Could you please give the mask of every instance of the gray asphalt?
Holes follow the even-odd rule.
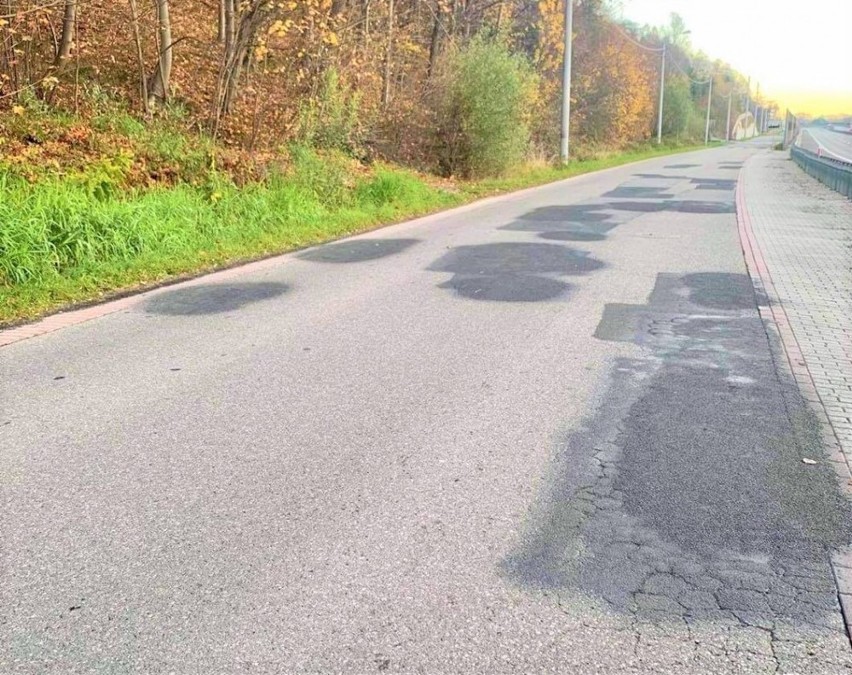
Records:
[[[852,134],[847,134],[817,127],[808,127],[802,131],[802,145],[808,149],[816,151],[817,147],[821,147],[829,155],[842,160],[852,163]]]
[[[772,343],[759,318],[737,236],[733,191],[739,168],[760,146],[735,145],[617,168],[467,207],[288,256],[274,268],[226,282],[164,289],[125,311],[1,349],[0,421],[0,673],[173,673],[422,672],[436,673],[851,672],[852,661],[828,563],[828,550],[852,542],[848,509],[826,464],[803,465],[801,457],[823,458],[816,424],[792,385],[774,371]]]

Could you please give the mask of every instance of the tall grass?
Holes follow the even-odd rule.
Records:
[[[430,186],[405,171],[382,167],[364,176],[351,161],[337,155],[320,157],[304,147],[293,153],[293,171],[241,189],[216,176],[203,186],[181,184],[173,187],[123,193],[103,188],[101,182],[52,178],[34,184],[0,173],[0,322],[34,315],[64,302],[90,297],[100,291],[159,280],[178,274],[206,269],[239,259],[296,248],[350,233],[406,215],[418,214],[458,202],[460,197]]]
[[[453,193],[433,186],[407,171],[380,166],[369,171],[340,154],[319,155],[302,147],[292,152],[293,167],[287,174],[239,188],[221,176],[208,175],[206,183],[127,191],[120,188],[121,171],[97,166],[85,175],[46,178],[34,183],[0,171],[0,324],[28,319],[74,302],[96,299],[110,292],[154,283],[184,274],[193,274],[241,260],[298,248],[488,195],[552,181],[638,159],[675,152],[686,148],[654,147],[554,167],[546,164],[519,169],[503,178],[461,183]]]

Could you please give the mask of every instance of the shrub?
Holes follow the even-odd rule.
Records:
[[[513,54],[500,39],[475,38],[463,48],[449,51],[437,80],[435,107],[439,124],[437,141],[440,169],[447,175],[480,176],[501,174],[524,158],[530,139],[530,112],[534,107],[537,88],[536,77],[528,62],[521,56]]]
[[[428,188],[419,180],[403,172],[380,168],[372,178],[359,184],[356,190],[356,196],[359,202],[378,206],[382,206],[397,202],[409,204],[420,199],[423,193],[428,193]]]
[[[329,151],[320,155],[310,147],[303,145],[295,145],[290,150],[293,166],[292,175],[288,177],[288,182],[311,197],[329,206],[339,206],[345,204],[351,196],[349,174],[347,163],[353,162],[338,152]]]
[[[693,117],[693,105],[688,84],[684,79],[678,77],[669,79],[666,84],[663,109],[663,134],[668,137],[672,137],[679,140],[688,138],[692,133],[690,122]]]
[[[337,71],[330,67],[323,75],[317,94],[308,98],[300,107],[297,131],[297,138],[300,143],[317,149],[336,150],[352,154],[357,150],[359,143],[359,107],[360,101],[358,95],[349,92],[341,85]]]

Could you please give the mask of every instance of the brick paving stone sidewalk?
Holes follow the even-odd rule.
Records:
[[[794,373],[808,398],[824,411],[831,430],[828,438],[833,450],[841,450],[848,465],[852,465],[852,201],[829,189],[807,175],[782,152],[768,152],[755,156],[746,163],[741,176],[741,202],[750,223],[757,255],[762,257],[769,279],[764,279],[771,302],[782,311],[790,332],[784,342]]]

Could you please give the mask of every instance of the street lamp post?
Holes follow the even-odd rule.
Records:
[[[573,0],[564,0],[565,4],[564,13],[564,47],[563,70],[561,137],[560,157],[563,162],[567,162],[569,155],[570,111],[571,79],[572,55],[573,9]]]
[[[658,114],[657,127],[657,140],[658,146],[662,141],[662,133],[663,111],[664,97],[665,75],[666,51],[667,42],[664,42],[662,49],[661,69],[660,80],[660,88]]]
[[[731,120],[732,100],[733,90],[731,90],[728,97],[727,117],[726,128],[726,142],[730,142],[730,124]]]
[[[710,123],[711,106],[712,100],[713,80],[712,73],[709,79],[708,99],[706,115],[705,134],[705,145],[709,145]]]

